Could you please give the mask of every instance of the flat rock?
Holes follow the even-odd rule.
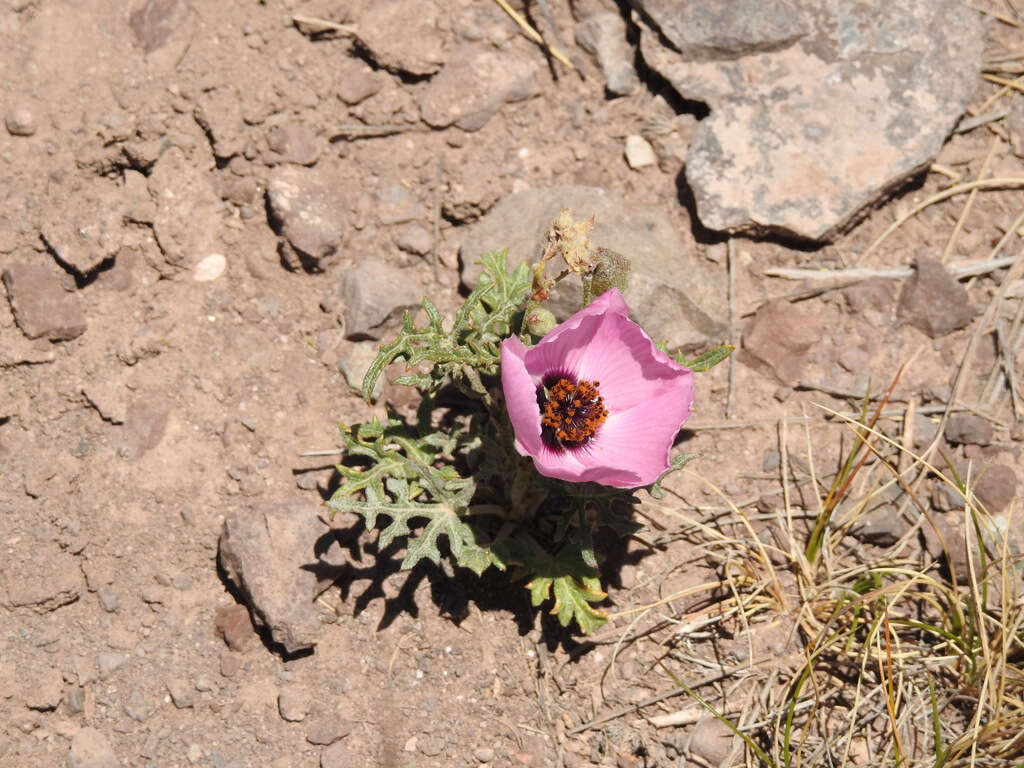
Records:
[[[953,444],[967,444],[983,446],[991,444],[994,434],[994,429],[989,421],[974,413],[955,413],[950,416],[945,426],[944,435],[947,441]]]
[[[631,203],[601,188],[581,186],[559,186],[528,190],[506,197],[468,231],[460,247],[463,282],[469,287],[475,286],[482,270],[476,260],[486,251],[507,249],[510,268],[523,261],[535,262],[542,250],[545,232],[562,207],[569,208],[576,219],[596,217],[591,243],[624,254],[633,264],[625,296],[633,317],[656,342],[665,341],[670,349],[700,347],[723,341],[728,317],[725,277],[720,270],[713,270],[687,248],[672,221],[655,207]],[[581,307],[581,289],[577,280],[566,279],[557,285],[545,305],[562,321]],[[560,268],[555,264],[549,271],[553,277]]]
[[[268,151],[265,157],[269,164],[286,163],[307,166],[313,166],[321,155],[323,144],[315,129],[307,123],[295,120],[281,120],[275,122],[268,127],[265,135]]]
[[[190,7],[190,0],[147,0],[129,15],[129,25],[138,44],[148,53],[163,47],[178,28],[182,26],[187,18]]]
[[[52,200],[48,207],[49,215],[41,226],[40,233],[42,239],[61,264],[81,277],[89,276],[108,261],[112,261],[122,246],[124,235],[123,218],[118,199],[109,193],[102,195],[80,194],[74,206],[62,205]]]
[[[315,507],[307,503],[288,501],[262,505],[228,514],[219,541],[219,559],[228,577],[238,589],[250,607],[255,621],[268,629],[274,641],[290,653],[315,647],[321,628],[313,603],[317,586],[315,545],[327,530],[317,517]]]
[[[423,290],[414,272],[396,267],[376,257],[370,257],[363,260],[342,275],[340,290],[344,309],[343,313],[346,338],[351,340],[378,339],[382,334],[382,326],[391,318],[407,309],[412,309],[422,304]]]
[[[347,203],[341,192],[337,178],[317,168],[313,169],[296,166],[281,166],[273,172],[267,185],[267,197],[272,226],[284,237],[305,268],[321,269],[333,260],[341,245],[347,226]]]
[[[1015,498],[1018,486],[1017,472],[1012,465],[1002,463],[996,463],[986,467],[980,472],[974,485],[975,493],[989,514],[996,515],[1006,509]]]
[[[428,0],[374,0],[360,18],[358,24],[360,43],[377,63],[386,69],[421,76],[435,74],[444,64],[443,35],[437,24],[440,14],[437,6]]]
[[[173,146],[160,156],[147,180],[149,192],[157,207],[153,223],[154,236],[166,262],[173,268],[192,268],[199,261],[217,250],[217,236],[221,228],[221,200],[214,187],[211,175],[188,160],[179,148]]]
[[[78,730],[72,738],[67,761],[68,768],[119,768],[120,762],[107,737],[97,729],[87,726]]]
[[[30,339],[44,338],[53,341],[64,341],[76,338],[86,331],[86,320],[77,296],[64,290],[51,270],[39,264],[15,263],[5,269],[2,276],[15,321],[26,337]]]
[[[230,87],[216,89],[204,94],[194,111],[194,118],[206,133],[216,157],[223,160],[242,154],[249,139],[247,127],[243,118],[242,103],[238,93]]]
[[[468,44],[455,50],[440,73],[434,76],[420,95],[420,104],[423,120],[433,128],[443,128],[452,125],[469,132],[479,130],[505,104],[524,100],[540,94],[538,66],[532,58],[521,57],[510,51],[500,51],[477,44]]]
[[[59,550],[55,545],[35,545],[30,553],[17,551],[15,555],[8,555],[0,566],[0,582],[3,588],[0,594],[8,608],[26,607],[42,615],[79,599],[82,583],[81,574],[75,557]]]
[[[128,406],[125,413],[123,439],[119,454],[130,461],[137,460],[160,443],[165,433],[169,417],[169,409],[166,404],[154,398],[144,397],[137,397]]]
[[[957,0],[895,0],[881,4],[810,0],[706,0],[700,3],[679,3],[668,0],[631,0],[641,14],[640,52],[648,65],[662,75],[685,98],[707,102],[712,114],[700,123],[687,154],[686,172],[701,222],[710,229],[732,232],[772,232],[814,241],[825,241],[853,223],[871,203],[930,164],[974,93],[983,49],[981,17]]]
[[[916,261],[914,274],[904,282],[899,298],[899,314],[908,323],[932,338],[937,338],[967,326],[973,319],[975,312],[969,301],[966,289],[935,258],[920,256]]]
[[[744,329],[742,337],[742,349],[739,359],[765,374],[772,375],[787,386],[794,386],[799,382],[808,355],[820,336],[820,328],[806,309],[783,300],[772,300],[760,307]]]
[[[240,652],[244,652],[257,643],[258,639],[247,606],[232,604],[219,607],[215,613],[215,628],[218,635],[223,638],[229,649]]]
[[[576,42],[589,53],[594,56],[604,77],[608,92],[618,97],[634,93],[641,86],[634,64],[635,50],[628,44],[626,22],[618,12],[605,11],[596,13],[577,23],[575,30]]]

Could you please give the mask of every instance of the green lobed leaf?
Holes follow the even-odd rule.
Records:
[[[396,339],[381,347],[377,356],[368,368],[362,383],[362,396],[368,401],[378,379],[388,365],[402,359],[409,367],[428,361],[434,364],[430,372],[411,374],[396,379],[395,383],[419,388],[426,391],[434,391],[447,376],[460,376],[467,366],[479,372],[493,374],[497,372],[501,341],[511,333],[511,320],[527,296],[530,286],[528,266],[522,263],[508,273],[505,251],[483,253],[479,261],[485,269],[478,283],[458,311],[450,329],[445,331],[443,319],[435,304],[429,299],[424,299],[423,308],[429,321],[425,327],[416,327],[410,314],[406,313]]]

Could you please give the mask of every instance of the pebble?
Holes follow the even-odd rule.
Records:
[[[35,134],[37,130],[37,123],[35,117],[31,111],[24,107],[15,107],[9,111],[5,117],[5,124],[8,131],[11,135],[27,137]]]
[[[207,282],[215,280],[223,274],[227,265],[226,257],[222,254],[218,253],[212,253],[196,264],[193,274],[193,280],[200,282]]]
[[[31,682],[26,691],[26,706],[31,709],[45,711],[56,709],[62,698],[64,683],[62,675],[56,668],[49,667],[43,670],[35,670],[28,678]]]
[[[414,274],[403,270],[375,257],[364,258],[355,268],[346,271],[341,277],[341,294],[344,304],[345,333],[348,340],[379,339],[383,332],[382,326],[389,318],[403,310],[416,308],[421,301],[422,289],[415,279]]]
[[[1016,472],[1012,467],[1005,464],[994,464],[982,470],[979,474],[974,487],[975,493],[990,515],[994,515],[1004,510],[1013,500],[1016,494],[1018,482]]]
[[[127,659],[127,655],[117,652],[101,652],[98,656],[98,664],[100,679],[105,679],[125,663]]]
[[[782,300],[773,300],[764,304],[749,321],[742,335],[744,357],[740,359],[767,373],[774,374],[784,385],[795,386],[806,367],[805,363],[819,337],[813,317],[805,307]]]
[[[245,652],[257,639],[248,609],[238,603],[219,607],[215,614],[215,629],[218,635],[222,637],[232,651]]]
[[[649,142],[640,135],[633,134],[626,137],[624,150],[626,161],[632,169],[636,170],[656,164],[656,156],[653,148]]]
[[[310,744],[327,746],[347,736],[351,731],[352,727],[351,723],[337,716],[322,716],[311,720],[307,726],[306,739]]]
[[[121,600],[119,595],[111,586],[102,586],[96,593],[103,609],[108,613],[114,613],[120,610],[121,606]]]
[[[140,691],[136,690],[130,693],[126,699],[123,706],[125,713],[134,720],[141,723],[146,721],[150,715],[151,711],[147,704],[143,695]]]
[[[76,714],[83,712],[85,705],[85,692],[84,688],[76,686],[69,691],[66,697],[66,702],[69,712]]]
[[[29,339],[45,338],[51,341],[64,341],[76,338],[86,331],[86,319],[76,294],[68,293],[62,288],[58,279],[50,270],[40,264],[17,263],[10,266],[4,271],[2,277],[7,289],[8,299],[17,325]]]
[[[282,688],[278,696],[278,709],[282,718],[289,722],[301,722],[309,714],[310,704],[309,698],[297,688],[289,686]]]
[[[476,760],[481,763],[489,763],[493,761],[495,756],[495,752],[492,748],[486,747],[479,747],[473,750],[473,755]]]
[[[86,726],[76,732],[72,739],[67,762],[68,768],[119,768],[120,762],[107,737],[102,733],[94,728]]]
[[[932,338],[940,337],[969,325],[975,314],[966,290],[945,268],[937,259],[922,256],[917,259],[915,273],[905,281],[899,297],[899,315],[908,323]]]
[[[429,254],[433,248],[433,236],[423,227],[418,224],[413,223],[394,232],[392,238],[398,248],[405,252],[421,256]]]
[[[343,741],[338,741],[328,746],[321,752],[320,763],[321,768],[349,768],[350,764],[347,747]]]
[[[951,443],[958,444],[989,445],[992,441],[994,433],[993,427],[987,420],[973,413],[957,413],[950,416],[947,422],[944,433],[947,440]]]
[[[228,678],[232,677],[240,671],[244,661],[238,656],[229,652],[223,652],[220,658],[220,671],[223,676]]]
[[[195,700],[191,686],[184,680],[180,678],[169,678],[165,680],[165,685],[176,708],[181,709],[193,707]]]
[[[631,94],[639,88],[640,82],[633,63],[635,52],[628,42],[626,23],[618,11],[603,11],[591,15],[577,24],[575,30],[575,36],[577,43],[596,58],[605,80],[607,89],[611,94],[621,96]]]

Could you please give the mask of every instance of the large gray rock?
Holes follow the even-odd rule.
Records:
[[[957,0],[894,0],[884,3],[864,3],[853,0],[707,0],[688,4],[661,0],[631,0],[641,13],[641,53],[647,64],[664,76],[683,97],[708,103],[712,114],[699,125],[687,156],[686,173],[702,223],[712,229],[733,232],[774,232],[815,241],[827,240],[855,220],[872,202],[928,165],[963,112],[976,87],[983,46],[980,16]],[[663,37],[675,50],[660,44]]]
[[[547,228],[563,207],[570,209],[576,219],[596,218],[591,240],[594,246],[608,248],[630,258],[633,267],[625,296],[633,317],[655,341],[666,341],[670,349],[695,348],[723,341],[728,320],[726,276],[706,265],[695,253],[687,251],[681,236],[667,216],[651,206],[633,204],[599,187],[565,186],[527,190],[504,198],[489,214],[472,227],[461,244],[462,280],[473,287],[481,274],[478,258],[485,251],[507,249],[510,267],[524,261],[532,263],[540,256]],[[556,286],[547,305],[561,321],[581,307],[581,291],[578,280],[569,277]],[[548,276],[556,276],[561,266],[553,263]]]
[[[274,641],[291,653],[315,646],[321,627],[313,602],[318,591],[316,542],[327,530],[317,517],[315,508],[304,502],[282,502],[261,505],[227,515],[219,542],[219,559],[226,573],[250,606],[254,620],[268,629]]]

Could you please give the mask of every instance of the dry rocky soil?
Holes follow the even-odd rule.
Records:
[[[757,520],[781,507],[817,511],[809,471],[833,475],[851,433],[821,408],[856,413],[865,392],[882,393],[905,364],[881,427],[916,450],[936,440],[950,460],[979,478],[976,492],[993,514],[1021,513],[1024,387],[1021,262],[1024,95],[993,82],[1020,73],[1024,21],[1009,4],[890,3],[894,17],[859,21],[845,37],[811,11],[779,28],[759,3],[694,2],[696,21],[666,2],[513,2],[571,69],[490,0],[0,0],[0,462],[0,766],[124,766],[649,766],[730,764],[739,750],[713,718],[661,728],[649,719],[686,703],[660,665],[670,659],[684,679],[707,677],[709,663],[800,654],[784,616],[748,635],[735,622],[692,631],[684,621],[714,601],[699,585],[722,578],[722,563],[697,546],[682,516],[714,525],[728,510],[717,489]],[[400,542],[383,551],[355,518],[322,523],[337,456],[301,454],[336,448],[338,427],[412,405],[408,390],[386,384],[370,406],[354,390],[378,344],[425,294],[450,313],[479,272],[473,262],[482,250],[508,248],[514,260],[535,257],[540,234],[562,205],[596,221],[594,241],[634,258],[630,302],[651,336],[692,353],[726,341],[741,345],[735,360],[698,377],[697,410],[677,448],[700,455],[643,514],[648,533],[609,545],[606,610],[619,616],[589,638],[562,628],[502,573],[475,576],[426,563],[403,573]],[[864,558],[912,529],[897,493],[883,492],[846,539]],[[775,268],[872,269],[866,278],[789,281]],[[940,519],[956,517],[956,499],[926,476],[919,492]],[[923,207],[914,207],[957,183],[1002,178]],[[909,549],[928,552],[928,536],[912,534]],[[779,464],[795,490],[783,497]],[[555,298],[564,317],[575,297]],[[924,6],[952,15],[939,24]]]

